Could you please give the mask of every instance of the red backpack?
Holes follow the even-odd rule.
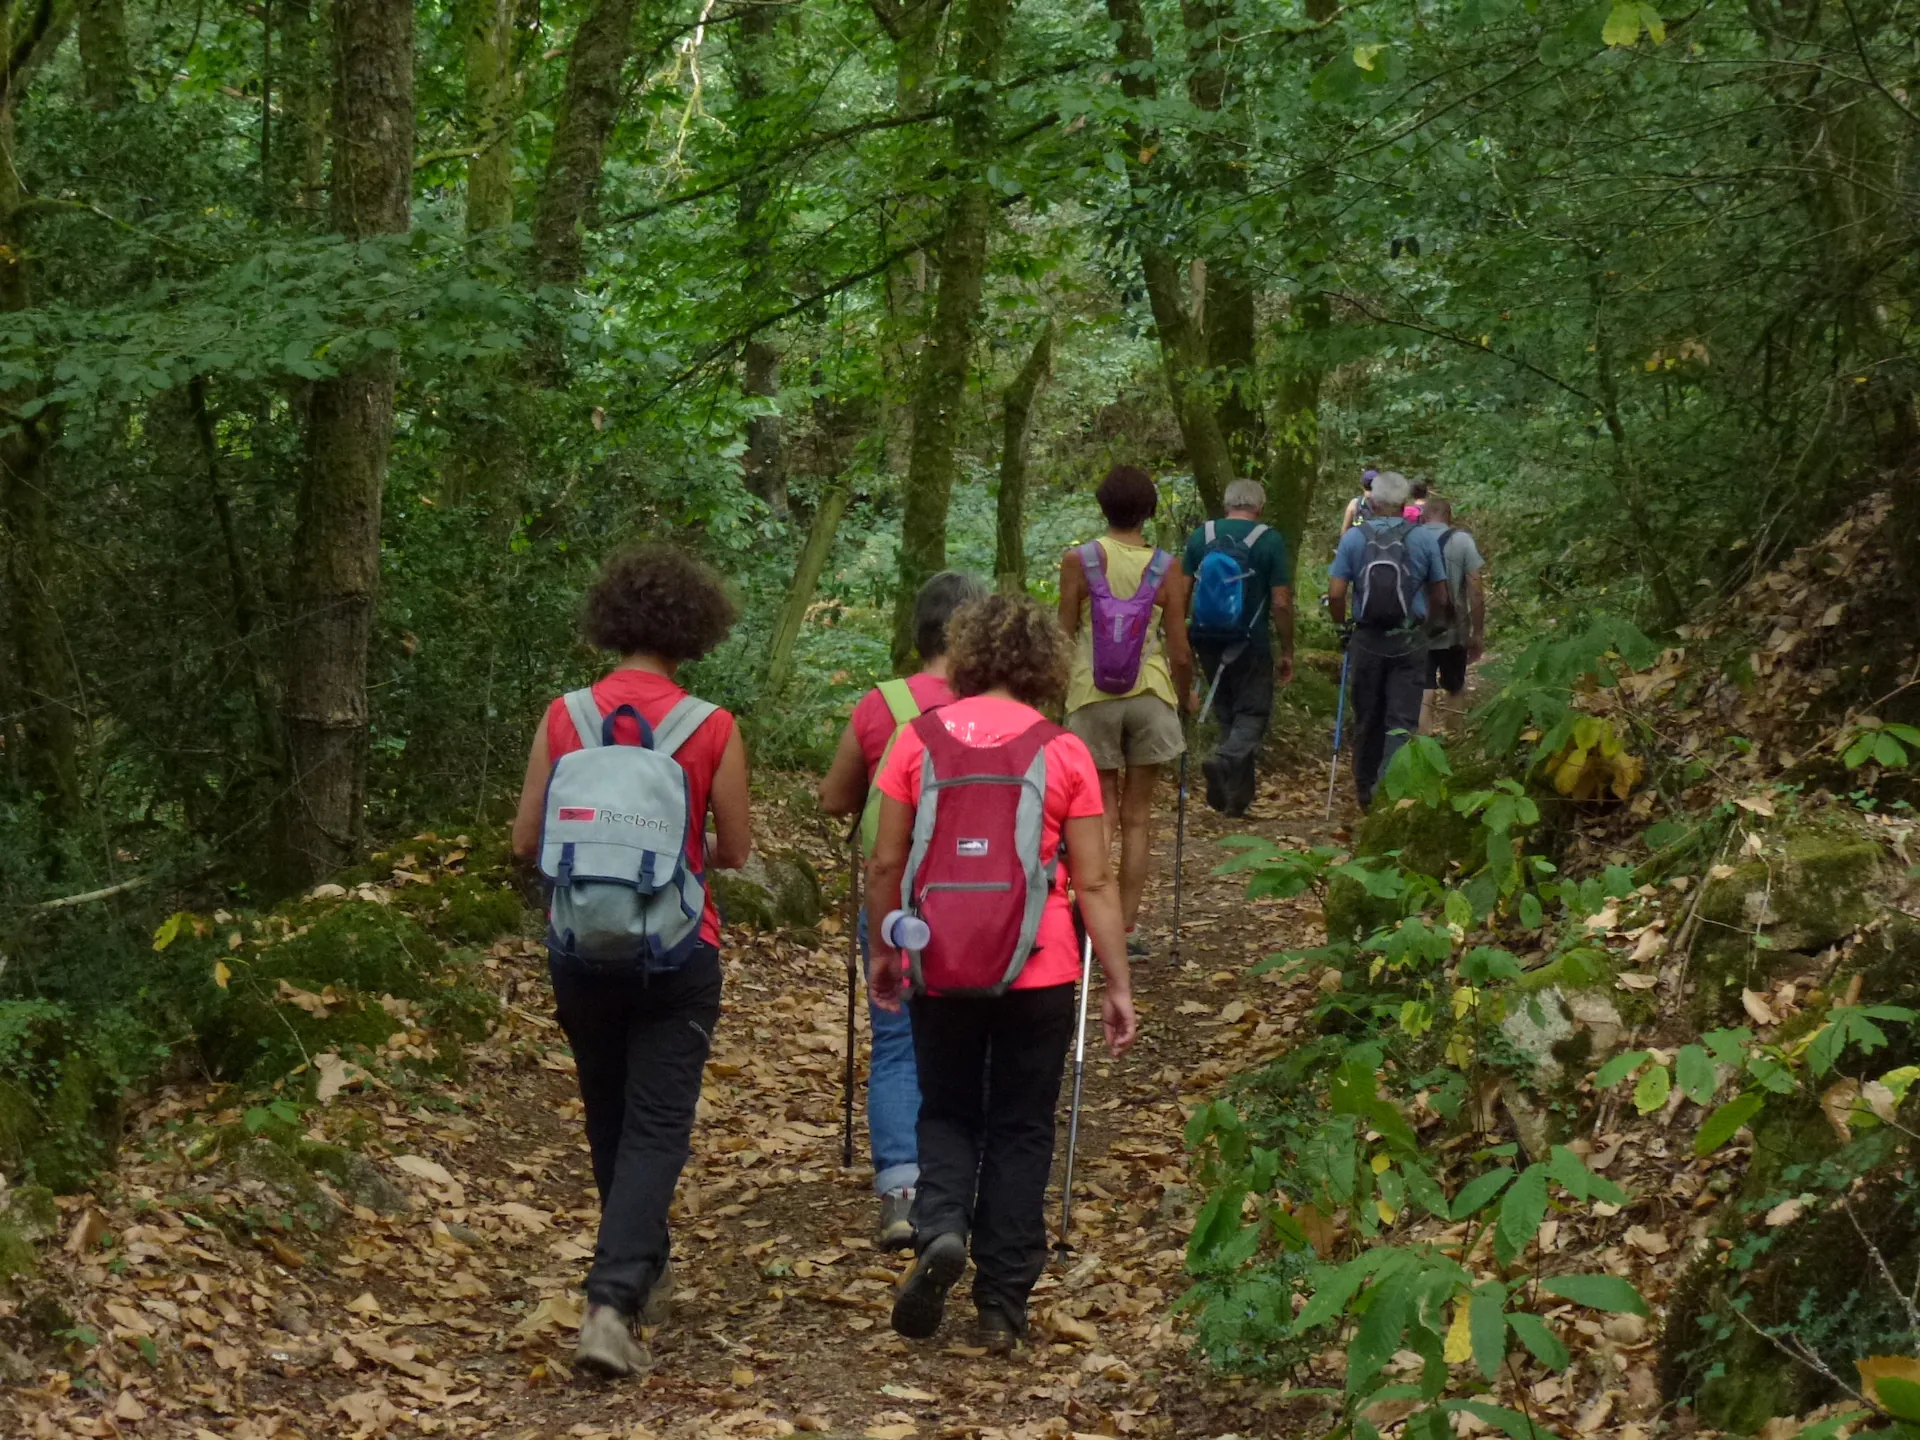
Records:
[[[1043,856],[1041,842],[1046,784],[1046,744],[1066,731],[1043,719],[1001,745],[975,748],[952,737],[938,715],[926,715],[911,723],[925,746],[921,791],[902,888],[904,908],[926,922],[931,936],[925,949],[906,952],[915,994],[999,996],[1019,977],[1035,945],[1042,915],[1057,874],[1059,855]]]

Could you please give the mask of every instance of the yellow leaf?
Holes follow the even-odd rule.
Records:
[[[1372,1171],[1377,1175],[1381,1174],[1391,1167],[1391,1158],[1386,1154],[1382,1153],[1374,1156],[1371,1162]]]
[[[1383,1199],[1376,1198],[1375,1203],[1376,1212],[1383,1223],[1389,1224],[1393,1222],[1398,1212]]]
[[[1455,1304],[1454,1315],[1444,1341],[1443,1357],[1448,1364],[1464,1363],[1472,1357],[1472,1342],[1470,1320],[1470,1306],[1464,1298]]]
[[[214,983],[223,990],[228,988],[232,972],[224,961],[216,961],[213,971]]]
[[[155,931],[152,947],[155,952],[164,951],[178,937],[184,924],[191,918],[188,912],[174,912]]]
[[[1878,1403],[1877,1382],[1882,1379],[1892,1378],[1920,1384],[1920,1359],[1900,1356],[1875,1356],[1856,1360],[1856,1366],[1869,1397]]]
[[[1378,57],[1385,47],[1382,43],[1357,45],[1353,51],[1353,59],[1356,66],[1362,70],[1371,72],[1374,68]]]

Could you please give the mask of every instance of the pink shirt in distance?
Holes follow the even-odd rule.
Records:
[[[1089,750],[1077,736],[1063,732],[1046,746],[1046,786],[1042,822],[1042,854],[1056,854],[1067,819],[1101,816],[1103,809],[1099,777]],[[1080,959],[1063,865],[1042,917],[1035,948],[1013,989],[1028,989],[1075,983],[1079,977]],[[1003,698],[976,696],[952,701],[935,712],[947,731],[963,744],[984,748],[1009,741],[1046,717],[1028,705]],[[910,728],[902,732],[876,782],[882,793],[916,809],[921,789],[925,745]]]

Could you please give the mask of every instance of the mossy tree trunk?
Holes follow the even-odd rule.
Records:
[[[600,0],[579,25],[569,54],[566,76],[554,124],[547,165],[539,187],[533,229],[533,259],[537,281],[569,286],[579,279],[584,265],[583,230],[591,218],[601,179],[606,147],[620,114],[624,93],[622,75],[630,54],[637,0]]]
[[[1162,241],[1152,220],[1149,170],[1159,144],[1135,119],[1128,119],[1124,139],[1135,220],[1133,229],[1148,297],[1160,342],[1163,370],[1196,485],[1209,516],[1223,515],[1223,496],[1234,470],[1232,452],[1208,391],[1209,360],[1206,337],[1188,299],[1185,266]],[[1107,0],[1107,14],[1114,25],[1123,96],[1131,100],[1158,101],[1153,42],[1140,0]]]
[[[798,640],[852,495],[851,486],[837,483],[820,501],[814,512],[793,580],[782,603],[769,643],[764,700],[770,702],[779,699],[795,669]]]
[[[768,128],[766,110],[770,97],[780,92],[776,39],[781,10],[772,3],[749,5],[734,28],[730,54],[740,115],[734,128],[743,148],[750,152]],[[773,177],[760,169],[739,186],[737,219],[748,301],[757,306],[772,298],[771,255],[775,218],[768,209]],[[789,516],[783,427],[780,415],[770,406],[748,419],[742,481],[782,520]],[[747,339],[742,354],[742,391],[750,398],[771,402],[779,396],[779,353],[771,334],[763,331]]]
[[[383,488],[393,426],[397,365],[391,353],[365,360],[313,386],[308,401],[306,474],[299,498],[289,591],[292,613],[283,707],[290,782],[276,826],[283,879],[297,885],[320,879],[350,861],[360,842],[368,750],[367,674],[379,575]],[[331,206],[333,227],[354,240],[408,229],[414,140],[412,0],[335,0],[334,140]]]
[[[466,174],[466,228],[470,233],[501,229],[512,222],[514,205],[512,128],[519,94],[514,54],[515,0],[460,0],[456,14],[463,44],[465,119],[474,136],[477,151],[468,159]]]
[[[1003,438],[996,511],[996,545],[995,574],[1000,592],[1015,596],[1025,592],[1027,564],[1024,536],[1031,407],[1051,368],[1055,326],[1051,317],[1044,322],[1028,358],[1003,397]]]
[[[1285,540],[1289,562],[1297,573],[1301,540],[1317,486],[1321,456],[1320,408],[1325,370],[1320,347],[1331,321],[1329,303],[1323,294],[1315,292],[1297,296],[1289,328],[1282,336],[1274,363],[1270,419],[1266,428],[1268,460],[1267,468],[1268,520]]]
[[[87,103],[98,111],[115,111],[130,103],[134,95],[133,70],[129,52],[127,18],[124,0],[83,0],[79,10],[77,30],[84,92]]]
[[[892,659],[902,673],[913,661],[912,613],[915,594],[926,580],[945,567],[948,508],[956,466],[955,447],[982,292],[993,203],[984,172],[996,149],[990,90],[999,71],[1014,8],[1013,0],[968,0],[962,12],[952,131],[954,183],[944,214],[934,311],[916,376],[893,630]]]

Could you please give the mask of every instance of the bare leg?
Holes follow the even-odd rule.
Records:
[[[1440,691],[1429,689],[1423,692],[1421,715],[1419,730],[1422,735],[1434,735],[1440,733],[1444,726],[1444,720],[1440,703]]]
[[[1154,793],[1162,767],[1157,764],[1129,768],[1124,775],[1119,804],[1121,840],[1120,884],[1124,923],[1128,930],[1133,929],[1139,911],[1150,862],[1151,824]]]
[[[1120,818],[1121,770],[1098,770],[1103,802],[1103,824],[1108,855],[1111,864],[1113,847],[1121,828]]]

